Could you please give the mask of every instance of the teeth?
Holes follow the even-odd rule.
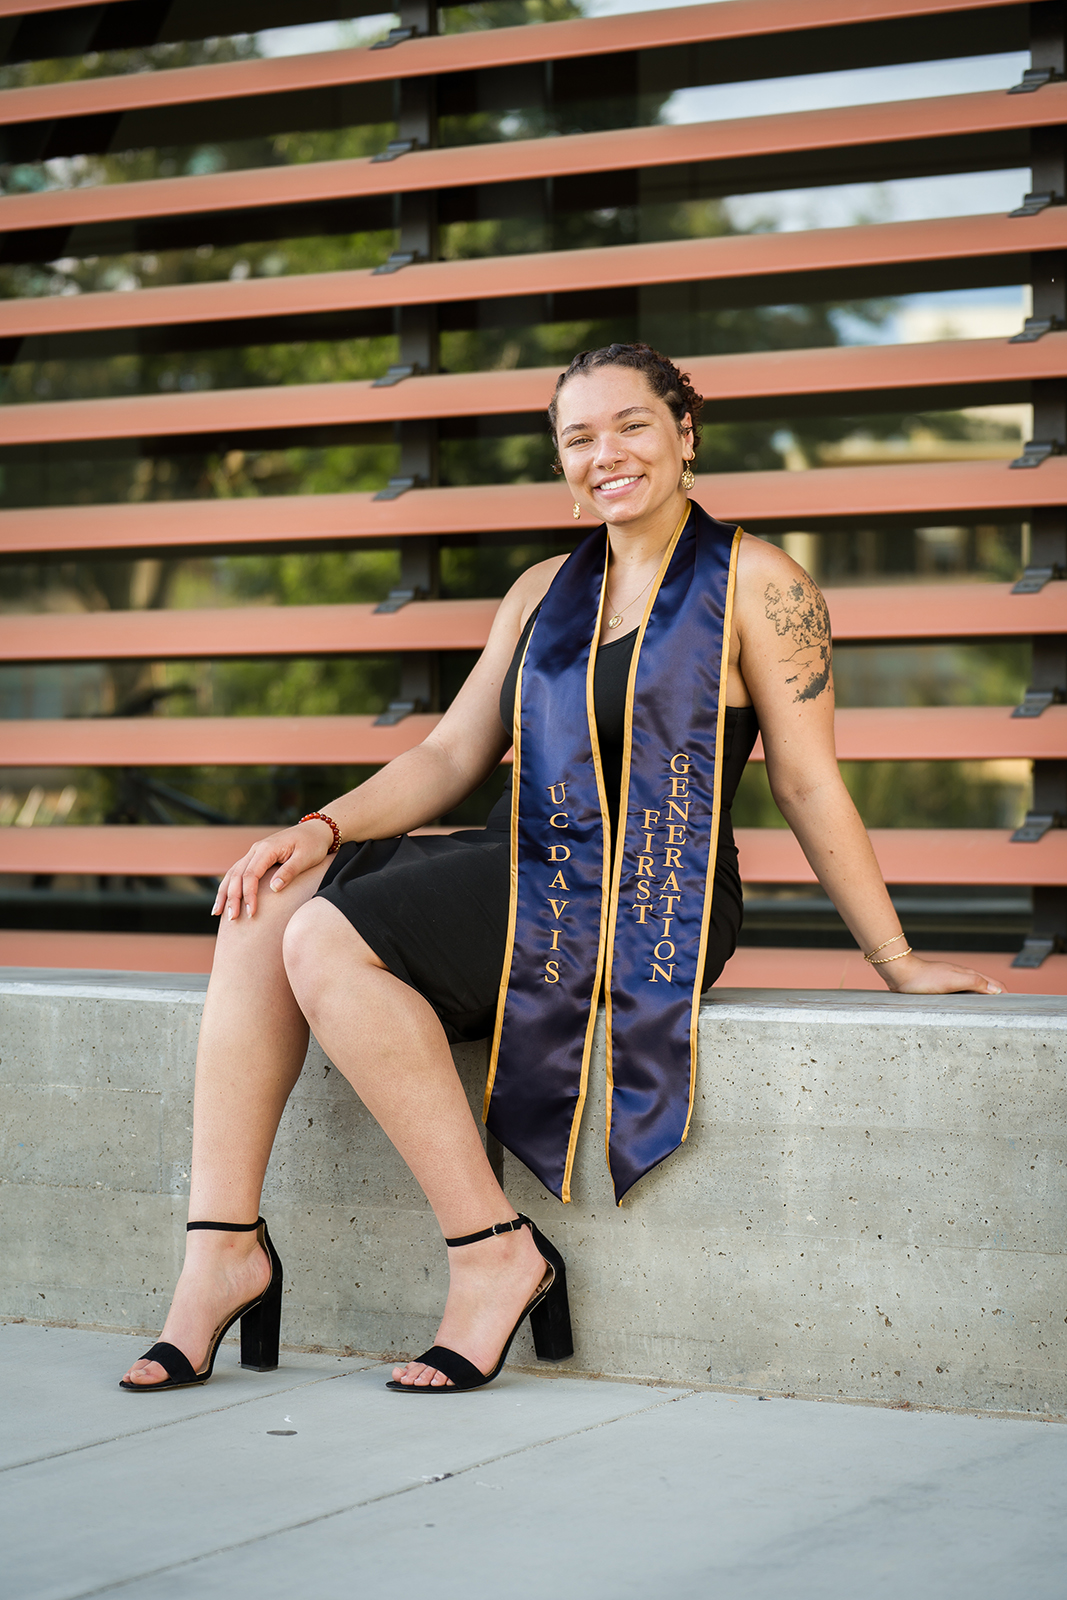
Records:
[[[639,481],[639,475],[614,479],[606,481],[599,486],[601,489],[627,486],[632,483]]]

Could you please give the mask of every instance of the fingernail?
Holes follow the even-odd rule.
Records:
[[[283,886],[283,880],[276,878],[270,882],[270,888],[274,891],[280,890]]]
[[[248,917],[252,916],[252,906],[246,903],[245,912]]]
[[[235,911],[231,908],[227,912],[228,920],[234,920],[236,916]]]

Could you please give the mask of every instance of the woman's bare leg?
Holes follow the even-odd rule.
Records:
[[[338,909],[321,898],[304,907],[291,921],[283,943],[290,986],[317,1039],[389,1137],[422,1188],[446,1237],[462,1236],[516,1216],[493,1175],[436,1012],[417,992],[391,974]],[[524,1229],[449,1252],[450,1290],[437,1341],[464,1355],[483,1371],[491,1370],[517,1317],[539,1284],[546,1268],[529,1231]],[[421,1385],[446,1383],[445,1375],[411,1362],[395,1373]]]
[[[247,1223],[258,1217],[262,1184],[281,1113],[301,1070],[308,1042],[308,1027],[289,986],[282,957],[282,938],[289,919],[312,897],[325,870],[325,864],[298,879],[280,894],[262,893],[255,916],[221,923],[200,1032],[196,1069],[189,1219]],[[269,1278],[269,1267],[254,1233],[226,1233],[204,1230],[187,1235],[185,1263],[161,1337],[178,1347],[199,1371],[218,1323],[263,1290]],[[131,1382],[156,1383],[166,1377],[161,1365],[137,1361],[126,1376]]]

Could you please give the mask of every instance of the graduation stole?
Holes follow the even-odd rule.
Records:
[[[612,866],[610,826],[593,706],[593,673],[606,593],[607,535],[603,525],[581,543],[557,573],[541,605],[520,665],[515,708],[509,924],[485,1102],[487,1127],[560,1198],[567,1202],[601,987],[606,1004],[608,1101],[607,1157],[617,1200],[686,1138],[695,1085],[697,1019],[716,864],[730,618],[740,529],[718,522],[690,502],[665,552],[639,626],[628,679],[617,849]]]

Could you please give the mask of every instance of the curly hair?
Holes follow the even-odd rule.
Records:
[[[653,394],[664,401],[674,417],[680,432],[684,416],[688,413],[692,424],[692,441],[694,452],[699,448],[701,433],[699,423],[704,401],[702,396],[694,389],[687,374],[683,373],[666,357],[644,342],[617,343],[575,355],[566,371],[559,376],[548,410],[548,416],[553,442],[558,444],[558,400],[563,387],[573,376],[585,374],[604,367],[623,367],[642,372]]]

